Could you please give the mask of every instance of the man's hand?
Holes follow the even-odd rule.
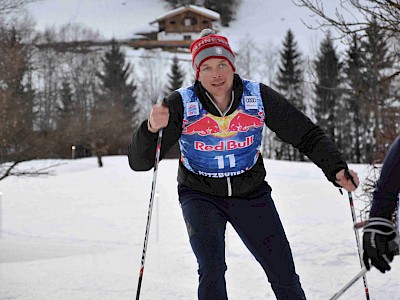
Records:
[[[358,175],[355,171],[351,170],[345,170],[343,169],[336,174],[336,183],[338,184],[349,192],[351,192],[355,190],[359,184],[359,180]]]
[[[153,133],[157,132],[162,128],[166,127],[168,125],[169,117],[170,116],[168,107],[164,106],[161,104],[157,104],[153,106],[151,111],[150,114],[147,125],[148,125],[148,130]]]

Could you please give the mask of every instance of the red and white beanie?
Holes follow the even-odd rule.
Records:
[[[211,58],[222,58],[227,60],[231,66],[234,72],[236,70],[235,65],[235,56],[229,45],[227,38],[223,36],[216,35],[214,31],[210,29],[204,29],[201,33],[199,38],[194,41],[190,47],[190,51],[192,55],[192,65],[196,73],[196,79],[198,79],[200,67],[202,63]]]

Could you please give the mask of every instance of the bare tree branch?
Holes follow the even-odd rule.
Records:
[[[19,162],[17,160],[15,163],[14,161],[11,165],[7,166],[4,167],[5,171],[3,172],[2,172],[0,167],[0,174],[3,173],[3,174],[2,176],[1,174],[0,181],[9,176],[10,176],[13,169]]]
[[[56,167],[57,167],[64,164],[62,163],[55,163],[41,168],[21,169],[17,169],[17,165],[21,165],[24,162],[28,162],[26,161],[13,161],[15,162],[6,163],[2,165],[0,165],[0,181],[8,177],[13,176],[17,176],[34,177],[38,176],[51,175],[51,171]]]
[[[384,0],[340,0],[340,10],[337,7],[334,14],[327,12],[324,7],[322,0],[291,0],[296,6],[308,8],[314,15],[321,18],[315,21],[317,25],[312,25],[304,23],[308,28],[315,29],[328,29],[334,27],[338,32],[341,38],[347,37],[356,33],[362,33],[369,24],[372,19],[376,20],[380,29],[385,31],[389,37],[399,33],[400,33],[400,5],[398,1]],[[351,11],[358,11],[364,19],[362,20],[358,20]],[[341,11],[344,11],[352,16],[345,17]]]
[[[39,0],[0,0],[0,15],[5,15],[10,13],[15,12],[21,9],[28,4],[31,3],[41,1]]]

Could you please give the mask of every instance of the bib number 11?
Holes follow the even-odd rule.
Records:
[[[225,167],[225,161],[228,162],[229,162],[229,166],[230,168],[234,168],[236,165],[235,157],[234,154],[228,154],[230,155],[220,156],[215,156],[214,159],[216,159],[218,164],[218,168],[220,169],[224,169]]]

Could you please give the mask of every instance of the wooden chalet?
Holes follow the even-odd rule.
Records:
[[[148,30],[144,30],[136,33],[139,38],[131,41],[129,45],[134,48],[162,48],[166,49],[189,48],[192,41],[198,38],[200,32],[206,28],[211,28],[218,32],[220,24],[220,14],[212,10],[193,5],[186,5],[172,10],[157,18],[149,23],[150,26]]]

